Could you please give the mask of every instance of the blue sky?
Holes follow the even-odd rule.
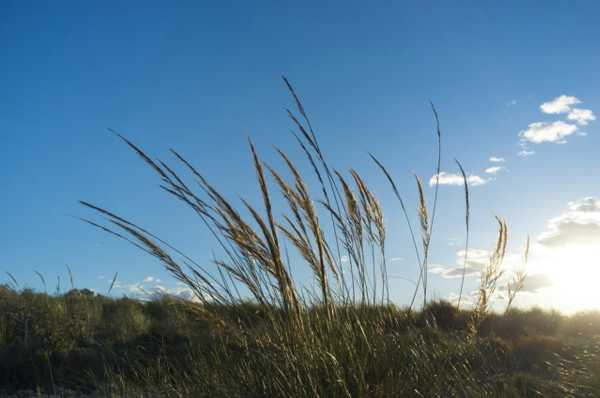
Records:
[[[411,171],[427,180],[434,174],[435,138],[429,99],[438,107],[443,129],[443,171],[456,174],[453,157],[461,160],[469,174],[487,183],[472,187],[473,249],[488,250],[495,240],[495,214],[509,221],[510,253],[518,253],[529,233],[542,254],[549,249],[547,237],[571,232],[572,225],[598,226],[595,197],[600,196],[597,180],[599,138],[594,113],[600,109],[600,95],[595,79],[600,63],[598,14],[600,5],[593,1],[569,2],[357,2],[175,2],[3,2],[0,6],[0,86],[1,176],[4,188],[1,197],[0,268],[13,274],[24,285],[41,288],[33,269],[52,281],[71,267],[77,285],[104,291],[116,271],[124,288],[157,277],[166,288],[177,287],[156,261],[73,218],[90,214],[76,202],[83,198],[140,222],[202,260],[207,260],[214,243],[184,208],[160,192],[155,176],[106,129],[116,129],[153,154],[166,157],[169,146],[180,150],[229,196],[240,194],[258,201],[246,138],[251,137],[267,162],[277,162],[271,145],[277,145],[301,159],[289,134],[291,125],[283,109],[293,105],[279,77],[286,74],[301,94],[331,162],[341,169],[355,167],[370,181],[383,204],[390,230],[390,258],[405,258],[394,262],[392,273],[412,279],[417,273],[399,211],[382,176],[369,161],[367,151],[373,152],[390,168],[416,214],[416,194]],[[440,271],[431,276],[436,298],[447,298],[459,284],[444,271],[454,267],[464,238],[462,187],[443,184],[431,261]],[[573,309],[580,305],[564,306],[560,295],[544,284],[546,292],[535,289],[521,302]],[[401,280],[393,281],[396,301],[404,302],[410,294]],[[555,255],[540,255],[531,273],[538,275]],[[591,260],[574,271],[597,276],[597,265]],[[553,271],[550,280],[564,279],[563,271]],[[503,167],[494,174],[484,172],[491,167]],[[504,162],[489,162],[489,157],[503,157]],[[600,296],[590,300],[600,307]],[[519,156],[523,149],[534,154]]]

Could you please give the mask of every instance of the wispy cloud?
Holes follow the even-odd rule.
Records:
[[[477,301],[478,290],[474,290],[468,293],[463,293],[462,297],[460,297],[461,308],[473,308]],[[452,292],[448,295],[447,299],[451,304],[457,305],[459,300],[459,293]]]
[[[486,174],[496,174],[504,169],[504,167],[500,166],[492,166],[494,167],[489,167],[484,170]]]
[[[464,267],[465,255],[465,250],[460,250],[456,251],[456,256],[455,265],[451,266],[445,265],[432,265],[430,269],[431,273],[440,275],[443,279],[461,278],[464,270],[466,277],[472,277],[479,276],[481,271],[489,264],[492,252],[488,250],[476,248],[470,248],[468,251],[466,271]],[[507,276],[513,270],[522,268],[522,255],[518,253],[507,253],[502,264],[502,269],[508,271]]]
[[[128,283],[121,281],[117,280],[114,285],[114,290],[122,290],[127,294],[131,294],[136,296],[141,295],[146,295],[146,291],[143,283],[138,282],[136,283]]]
[[[574,134],[577,130],[577,126],[560,121],[556,121],[551,123],[537,122],[529,124],[528,129],[520,132],[520,138],[524,141],[536,144],[547,142],[554,143],[564,143],[567,136]]]
[[[505,161],[506,160],[502,157],[491,156],[489,159],[490,162],[495,163],[504,163]]]
[[[160,297],[169,296],[186,300],[193,301],[199,301],[198,298],[191,289],[184,284],[180,282],[174,287],[167,287],[159,284],[155,284],[148,298],[153,299],[162,298]]]
[[[550,277],[543,273],[537,273],[533,274],[528,274],[525,279],[522,288],[520,289],[520,293],[538,293],[542,289],[552,286],[554,284]],[[504,284],[499,287],[499,291],[507,291],[509,284]]]
[[[589,122],[596,120],[596,117],[592,110],[586,109],[575,108],[570,111],[567,117],[570,120],[574,121],[578,124],[583,126],[589,124]]]
[[[550,101],[544,103],[540,106],[540,110],[544,113],[549,114],[557,114],[566,113],[570,111],[572,105],[580,104],[581,102],[576,96],[561,95],[557,97]]]
[[[535,151],[526,149],[522,149],[522,150],[518,152],[518,156],[523,158],[531,156],[535,154]]]
[[[430,186],[435,186],[436,184],[443,185],[459,186],[463,186],[464,182],[463,176],[455,173],[441,172],[440,171],[439,175],[434,175],[430,178],[429,183]],[[489,180],[483,178],[477,175],[468,175],[467,178],[467,182],[469,186],[478,186],[486,184]]]
[[[116,281],[114,285],[114,291],[121,291],[126,295],[145,300],[149,300],[158,298],[162,296],[171,296],[188,300],[195,301],[198,299],[197,298],[191,289],[179,281],[175,286],[166,286],[162,284],[160,279],[152,276],[147,276],[140,282],[128,283],[121,281]]]

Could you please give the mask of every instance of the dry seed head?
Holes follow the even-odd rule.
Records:
[[[423,184],[421,179],[419,176],[415,175],[418,190],[419,198],[419,206],[418,210],[422,233],[424,241],[428,239],[429,224],[429,220],[427,207],[425,199]]]

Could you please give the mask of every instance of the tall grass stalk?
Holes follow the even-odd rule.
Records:
[[[505,257],[508,235],[508,228],[506,222],[498,217],[495,218],[498,224],[498,236],[495,247],[490,256],[486,267],[481,271],[480,280],[478,291],[477,301],[471,315],[470,326],[472,332],[475,333],[478,329],[481,322],[490,309],[491,302],[498,286],[498,283],[504,274],[505,271],[501,268]]]
[[[463,271],[461,277],[461,281],[457,305],[457,309],[460,310],[460,306],[463,293],[465,279],[466,275],[466,271],[468,262],[469,242],[470,232],[470,197],[469,193],[468,180],[466,174],[462,165],[459,161],[455,159],[455,161],[459,168],[463,180],[465,203],[465,225],[466,233],[464,254]]]

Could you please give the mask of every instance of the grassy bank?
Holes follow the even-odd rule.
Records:
[[[424,311],[410,313],[392,306],[356,306],[338,309],[334,317],[327,319],[324,309],[316,307],[302,313],[303,330],[297,330],[272,317],[279,311],[266,311],[255,304],[215,305],[208,309],[203,305],[166,297],[155,301],[109,298],[84,290],[74,290],[62,295],[15,291],[3,286],[0,290],[0,383],[5,393],[27,390],[41,390],[47,393],[68,391],[103,396],[437,396],[598,396],[600,392],[600,313],[587,313],[565,316],[555,312],[510,310],[507,314],[486,314],[476,335],[469,333],[471,313],[444,302],[431,303]]]

